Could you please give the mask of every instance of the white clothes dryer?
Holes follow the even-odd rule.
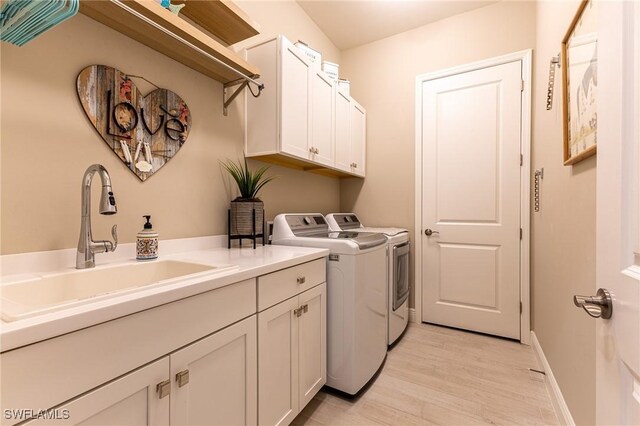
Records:
[[[385,359],[387,350],[386,263],[386,237],[380,233],[332,232],[322,214],[280,214],[274,218],[272,245],[282,245],[327,248],[330,252],[327,264],[327,386],[355,396],[375,374]]]
[[[354,213],[334,213],[325,216],[330,228],[334,230],[381,233],[385,235],[388,244],[387,255],[387,292],[388,324],[387,341],[390,346],[402,335],[407,326],[409,317],[408,298],[410,290],[409,283],[409,266],[410,244],[408,230],[401,228],[379,228],[365,227]]]

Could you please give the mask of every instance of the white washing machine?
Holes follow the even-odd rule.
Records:
[[[409,317],[408,298],[410,289],[409,284],[409,262],[410,244],[408,230],[400,228],[373,228],[363,226],[357,216],[352,213],[334,213],[325,216],[330,228],[334,230],[381,233],[386,236],[388,245],[387,256],[387,291],[388,321],[388,345],[393,344],[402,334],[407,326]]]
[[[322,214],[280,214],[274,219],[272,245],[282,245],[327,248],[330,252],[327,264],[327,385],[350,395],[355,395],[373,377],[384,361],[387,349],[386,262],[386,237],[380,233],[332,232]]]

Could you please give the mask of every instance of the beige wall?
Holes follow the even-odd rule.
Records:
[[[243,131],[236,104],[229,117],[222,116],[222,85],[82,15],[78,15],[22,48],[2,43],[1,80],[1,254],[76,247],[80,216],[80,185],[83,172],[92,163],[102,163],[110,172],[119,210],[116,216],[104,217],[94,213],[94,238],[105,238],[112,223],[119,224],[120,242],[132,242],[143,223],[142,214],[150,214],[163,239],[226,234],[226,209],[232,196],[217,160],[240,157],[243,147]],[[193,126],[186,145],[169,164],[143,184],[115,157],[90,124],[76,96],[75,79],[80,70],[91,64],[111,65],[132,74],[142,75],[160,86],[173,90],[186,100],[192,112]],[[339,180],[277,167],[273,167],[271,173],[281,176],[262,192],[269,217],[279,212],[311,210],[325,213],[339,208]],[[294,1],[263,4],[249,3],[241,5],[268,33],[280,32],[320,47],[334,60],[339,61],[339,52]],[[146,92],[151,87],[141,82],[135,83]]]
[[[414,229],[415,76],[420,74],[528,48],[534,48],[532,169],[545,167],[545,178],[542,184],[541,213],[532,213],[532,321],[535,330],[576,422],[580,424],[594,424],[595,384],[593,374],[583,374],[594,370],[595,336],[594,322],[571,304],[572,294],[589,294],[593,292],[595,277],[595,157],[571,167],[562,166],[562,126],[559,94],[552,112],[545,111],[549,59],[558,53],[560,42],[577,6],[577,2],[544,2],[502,2],[372,43],[342,52],[341,75],[352,80],[352,95],[367,108],[367,180],[348,179],[341,182],[341,207],[343,211],[356,211],[368,225],[395,225]],[[561,90],[559,76],[556,85],[557,94]]]
[[[342,52],[341,76],[350,79],[352,95],[367,109],[367,180],[346,179],[341,182],[341,207],[343,211],[356,211],[367,225],[398,226],[414,230],[415,110],[415,77],[420,74],[535,47],[535,5],[531,2],[501,2],[359,47]],[[409,304],[414,307],[413,290]]]
[[[249,40],[249,42],[282,34],[293,42],[301,40],[322,53],[322,59],[334,62],[340,62],[341,52],[294,0],[266,1],[258,1],[236,0],[235,3],[260,23],[260,35]],[[240,48],[245,42],[235,45]]]
[[[537,34],[534,77],[534,89],[533,170],[544,167],[544,179],[541,185],[540,213],[532,212],[532,325],[577,424],[595,424],[595,321],[573,306],[572,299],[573,294],[593,294],[595,285],[596,157],[592,157],[571,167],[562,165],[562,117],[560,69],[557,74],[553,109],[546,112],[546,96],[550,58],[558,54],[561,41],[578,7],[578,1],[564,2],[542,1],[537,3]]]

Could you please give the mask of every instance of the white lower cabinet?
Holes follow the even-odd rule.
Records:
[[[260,425],[288,425],[326,382],[326,283],[322,283],[302,293],[263,311],[258,314],[258,420]]]
[[[198,341],[176,352],[79,397],[49,413],[55,420],[44,416],[28,424],[95,425],[255,425],[257,421],[257,380],[256,315],[253,316]]]
[[[67,425],[129,425],[133,426],[154,425],[169,425],[170,398],[159,398],[156,386],[167,380],[169,369],[169,357],[165,357],[85,394],[55,409],[50,410],[45,414],[32,421],[25,423],[31,425],[48,425],[52,424]]]
[[[302,410],[326,382],[326,314],[327,310],[326,303],[326,284],[324,283],[299,295],[299,304],[305,308],[298,320],[299,352],[299,381],[298,398],[300,411]]]
[[[326,259],[320,258],[173,302],[0,354],[2,373],[1,425],[28,424],[91,425],[257,425],[288,425],[326,382]]]
[[[257,386],[256,319],[255,315],[186,347],[170,355],[171,369],[171,425],[255,425],[257,421]]]

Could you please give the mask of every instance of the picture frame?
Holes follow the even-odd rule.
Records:
[[[561,61],[563,92],[563,157],[564,165],[572,165],[596,154],[597,150],[597,30],[596,26],[597,18],[595,5],[593,0],[582,0],[561,44]]]

